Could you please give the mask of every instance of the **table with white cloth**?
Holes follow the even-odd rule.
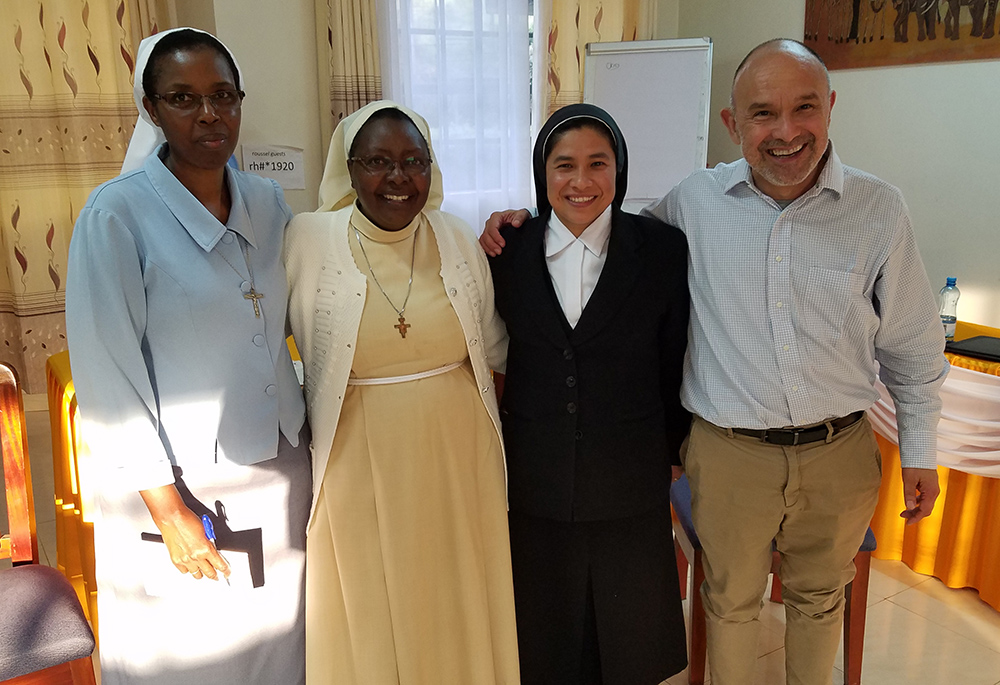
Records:
[[[941,391],[943,406],[938,432],[938,470],[941,492],[932,514],[916,525],[907,526],[898,514],[904,508],[894,407],[885,388],[879,384],[882,397],[869,411],[883,457],[883,476],[878,505],[871,524],[879,544],[874,556],[881,559],[901,560],[916,572],[937,577],[949,587],[977,589],[983,601],[1000,611],[1000,493],[1000,364],[948,353],[951,368]],[[1000,337],[1000,330],[959,322],[955,340],[981,335]]]

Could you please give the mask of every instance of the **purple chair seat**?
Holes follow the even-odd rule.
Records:
[[[68,580],[55,569],[33,563],[0,571],[0,680],[6,680],[91,655],[95,646],[94,635],[86,619],[74,590]]]

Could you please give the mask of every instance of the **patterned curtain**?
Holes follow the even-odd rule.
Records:
[[[655,0],[542,0],[538,37],[547,40],[546,53],[540,57],[546,62],[540,66],[545,92],[543,99],[546,118],[562,106],[583,102],[585,50],[587,43],[647,40],[652,38],[655,25]],[[547,25],[547,36],[543,31]]]
[[[44,364],[49,355],[66,349],[64,316],[66,259],[73,225],[92,188],[118,174],[136,118],[131,93],[135,51],[141,38],[165,26],[169,0],[4,0],[0,26],[0,194],[0,354],[16,366],[29,393],[45,392]]]
[[[328,113],[321,116],[322,138],[324,154],[337,122],[368,103],[383,98],[379,54],[378,22],[376,12],[376,0],[316,0],[317,30],[322,33],[317,39],[319,64],[320,102],[326,103]]]

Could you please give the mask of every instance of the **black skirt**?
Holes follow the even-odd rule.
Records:
[[[513,511],[509,515],[512,562],[522,685],[655,685],[683,670],[687,664],[685,630],[673,547],[669,503],[641,515],[608,521],[564,522],[533,517]]]

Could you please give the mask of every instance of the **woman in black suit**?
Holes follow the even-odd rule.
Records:
[[[571,105],[556,112],[542,128],[534,149],[533,161],[539,216],[519,228],[504,229],[505,250],[491,261],[497,307],[510,334],[505,387],[500,407],[508,465],[510,530],[522,685],[656,685],[686,666],[685,636],[672,543],[669,504],[670,473],[691,420],[678,397],[687,333],[686,242],[678,228],[621,211],[627,177],[627,149],[619,128],[608,113],[593,105]]]

